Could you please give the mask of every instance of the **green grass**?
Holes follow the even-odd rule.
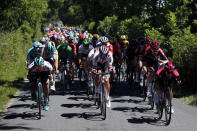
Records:
[[[0,86],[0,112],[3,111],[4,111],[5,107],[6,109],[7,104],[9,101],[11,97],[12,96],[16,94],[16,93],[19,89],[16,87],[14,87],[7,82],[5,84],[1,85]]]
[[[184,101],[185,103],[192,106],[197,107],[197,94],[192,94],[194,95],[190,95],[185,97],[181,97],[180,100]]]

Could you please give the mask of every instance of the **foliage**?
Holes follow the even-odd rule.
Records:
[[[144,36],[144,33],[145,29],[149,27],[149,25],[145,23],[144,22],[143,20],[138,18],[139,17],[133,17],[129,19],[126,19],[120,22],[119,30],[118,30],[119,32],[117,33],[122,34],[127,34],[129,39],[130,40],[136,38],[140,36]]]
[[[117,21],[118,17],[114,15],[111,17],[106,16],[104,20],[103,21],[99,21],[99,26],[97,27],[98,33],[104,35],[109,34],[113,36],[116,34],[117,30],[117,23],[118,25]]]

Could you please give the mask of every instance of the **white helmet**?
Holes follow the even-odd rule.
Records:
[[[105,36],[101,37],[100,41],[103,43],[105,43],[109,41],[110,40],[106,37]]]

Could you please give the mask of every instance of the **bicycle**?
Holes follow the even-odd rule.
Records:
[[[161,119],[163,115],[163,110],[165,110],[165,113],[166,125],[169,125],[171,121],[171,117],[172,111],[171,113],[172,104],[170,96],[171,91],[171,87],[169,85],[168,80],[165,80],[164,83],[164,91],[161,95],[157,95],[159,96],[159,101],[157,105],[156,103],[156,107],[158,115],[158,119]]]
[[[44,107],[44,100],[43,89],[40,78],[38,78],[37,80],[36,87],[37,85],[36,96],[37,96],[36,100],[39,111],[38,114],[39,115],[38,119],[41,119],[41,114],[42,110]]]
[[[85,84],[85,86],[87,89],[86,88],[87,97],[89,98],[91,88],[90,90],[90,87],[88,85],[88,78],[84,65],[84,63],[81,63],[79,71],[79,75],[80,85],[81,86]]]
[[[141,95],[143,99],[143,101],[146,101],[147,95],[147,85],[146,87],[147,79],[146,81],[148,72],[151,72],[150,71],[149,67],[148,69],[148,70],[149,71],[144,74],[143,85],[141,88]],[[156,81],[155,77],[155,73],[153,73],[153,78],[151,92],[152,95],[150,99],[149,98],[149,103],[151,107],[152,110],[154,107],[153,95],[155,91],[154,92],[155,87],[155,83]]]
[[[121,70],[121,66],[118,62],[117,64],[114,64],[116,73],[114,77],[115,81],[116,82],[120,83],[120,80],[121,76],[120,78]]]
[[[106,88],[104,78],[105,74],[106,75],[110,73],[101,73],[95,72],[96,75],[101,75],[101,79],[98,89],[99,87],[99,98],[95,100],[98,105],[99,109],[100,107],[101,115],[104,117],[101,119],[105,120],[106,118]]]
[[[68,75],[66,70],[67,67],[66,66],[65,63],[62,63],[61,68],[60,68],[60,75],[61,77],[60,77],[60,80],[63,87],[63,93],[65,95],[66,89],[67,89],[66,86],[68,86],[66,84],[69,84],[70,87],[70,79],[68,78]],[[68,80],[69,79],[69,80]]]

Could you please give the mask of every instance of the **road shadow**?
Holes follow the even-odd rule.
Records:
[[[38,128],[36,128],[27,127],[19,125],[13,126],[9,126],[6,124],[0,124],[0,130],[18,130],[16,129],[21,130],[19,129],[24,130],[42,130]]]
[[[19,101],[25,102],[29,100],[31,100],[31,95],[21,95],[19,96],[9,95],[10,98],[15,98]],[[27,93],[26,92],[26,94],[27,94]]]
[[[129,112],[135,112],[144,113],[150,110],[148,109],[150,108],[144,107],[116,107],[111,109],[115,111]]]
[[[86,92],[86,88],[82,86],[78,86],[81,85],[78,83],[81,83],[77,80],[76,79],[75,83],[70,85],[70,89],[65,89],[59,81],[55,83],[57,84],[55,85],[56,87],[56,91],[51,94],[53,95],[72,95],[76,96],[79,95],[83,95],[88,94]]]
[[[75,97],[69,97],[66,99],[78,101],[84,100],[82,101],[87,101],[88,100],[89,101],[91,99],[86,96],[77,96]]]
[[[94,121],[103,121],[103,118],[100,113],[96,112],[85,112],[81,115],[83,115],[84,119]]]
[[[111,102],[124,103],[132,103],[130,102],[137,104],[142,103],[140,102],[144,102],[142,100],[128,99],[114,99],[116,100],[112,100]],[[112,96],[112,98],[113,98],[113,97]]]
[[[83,113],[67,113],[61,114],[61,116],[67,119],[79,118],[83,118],[87,120],[96,121],[102,121],[103,120],[101,115],[99,114],[101,113],[95,112],[85,112]]]
[[[29,104],[16,104],[18,105],[13,105],[7,108],[9,109],[14,108],[14,109],[23,108],[29,108],[33,105]]]
[[[61,114],[61,117],[68,118],[66,119],[78,118],[82,118],[84,116],[80,113],[63,113],[65,114]]]
[[[80,108],[85,109],[89,108],[92,109],[96,109],[96,106],[93,104],[89,104],[82,103],[78,104],[62,104],[61,107],[72,108]]]
[[[20,119],[31,120],[38,120],[38,115],[39,117],[38,112],[28,111],[30,112],[17,113],[13,113],[5,114],[3,118],[4,119],[8,120],[13,119],[22,118]]]
[[[136,117],[132,117],[131,119],[127,119],[128,121],[128,123],[139,124],[144,124],[145,123],[158,126],[166,126],[166,124],[164,120],[160,120],[156,117],[150,116],[142,116],[138,118]]]

